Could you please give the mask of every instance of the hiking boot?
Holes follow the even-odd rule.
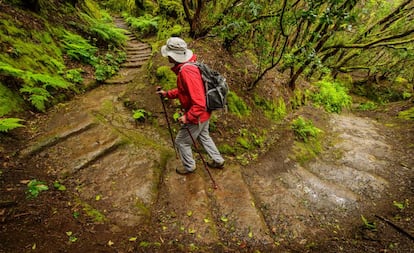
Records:
[[[207,165],[212,168],[219,169],[223,169],[224,167],[224,161],[220,163],[216,162],[217,161],[213,161],[211,162],[207,162]]]
[[[195,170],[195,168],[192,170],[191,171],[184,168],[179,167],[181,168],[176,168],[176,173],[181,174],[179,175],[184,175],[193,173]]]

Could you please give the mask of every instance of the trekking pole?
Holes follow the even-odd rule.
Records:
[[[164,95],[160,94],[159,93],[161,101],[163,108],[166,120],[172,143],[176,156],[176,158],[178,158],[177,149],[176,149],[174,140],[170,124],[167,113],[164,101],[163,96]],[[157,91],[161,91],[162,88],[158,86]]]
[[[216,189],[218,189],[218,187],[210,172],[204,159],[199,149],[198,148],[196,143],[190,131],[188,126],[186,125],[183,126],[186,128],[189,135],[190,136],[195,148],[195,149],[199,155],[208,174],[213,184],[213,188]]]

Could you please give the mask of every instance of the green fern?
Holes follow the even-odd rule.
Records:
[[[29,100],[35,108],[42,112],[45,111],[46,107],[46,103],[49,99],[51,96],[49,92],[45,89],[40,87],[31,87],[27,85],[24,85],[20,90],[21,93],[28,93],[29,95]]]
[[[20,127],[24,127],[25,126],[21,124],[18,122],[24,121],[24,120],[17,118],[3,118],[5,119],[0,119],[0,132],[7,132],[10,130]]]
[[[88,32],[92,34],[96,37],[101,39],[104,41],[115,44],[116,45],[124,45],[127,39],[123,29],[115,27],[112,22],[108,22],[104,19],[96,19],[84,13],[80,13],[81,17],[89,24],[88,28],[86,28]]]
[[[66,81],[62,78],[59,76],[53,76],[46,74],[37,73],[33,74],[34,73],[28,73],[26,78],[29,82],[42,85],[43,88],[46,89],[50,87],[57,89],[67,89],[74,85]]]
[[[16,68],[6,63],[0,62],[0,74],[4,76],[10,76],[19,78],[23,76],[25,72],[23,70],[19,69]]]
[[[295,134],[297,139],[307,142],[312,138],[313,138],[317,137],[321,132],[322,134],[322,130],[314,126],[312,121],[310,120],[306,120],[300,116],[292,122],[291,126]]]
[[[131,27],[135,29],[140,33],[145,36],[146,35],[155,34],[158,30],[158,23],[160,19],[159,17],[154,17],[148,14],[145,15],[138,18],[132,17],[128,17],[126,18],[126,22],[131,25]]]
[[[24,105],[23,107],[24,102],[23,100],[18,93],[12,90],[0,82],[0,117],[16,112],[17,112],[23,111]]]
[[[96,62],[96,58],[95,55],[98,49],[94,46],[90,44],[87,40],[80,36],[79,35],[68,32],[63,36],[62,41],[66,54],[73,59],[86,63],[92,63]]]

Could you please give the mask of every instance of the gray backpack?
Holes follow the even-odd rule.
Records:
[[[198,62],[186,62],[181,68],[187,65],[193,65],[197,66],[200,70],[204,84],[205,88],[206,98],[206,102],[207,110],[210,111],[226,108],[227,106],[227,95],[229,91],[229,88],[224,77],[218,72],[208,67],[206,64]]]

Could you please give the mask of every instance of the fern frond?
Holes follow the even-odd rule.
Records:
[[[6,76],[11,76],[20,78],[24,76],[24,71],[20,69],[15,68],[12,66],[6,63],[0,62],[0,74]]]
[[[52,76],[45,74],[38,73],[34,74],[30,73],[27,77],[33,82],[42,84],[43,88],[48,89],[46,88],[51,87],[57,89],[67,89],[74,85],[66,81],[62,78],[59,76]]]
[[[79,35],[68,32],[63,36],[62,40],[63,46],[66,53],[70,57],[77,60],[82,61],[86,63],[90,63],[98,49],[94,46],[90,44],[87,40],[80,36]]]
[[[20,127],[24,127],[25,126],[21,124],[18,122],[24,121],[24,120],[17,118],[3,118],[5,119],[0,119],[0,132],[7,132],[10,130]]]
[[[29,100],[34,107],[40,111],[45,111],[46,107],[45,102],[49,101],[48,100],[51,96],[49,92],[45,89],[41,87],[34,87],[26,85],[20,89],[21,94],[22,93],[28,93],[29,95]]]

